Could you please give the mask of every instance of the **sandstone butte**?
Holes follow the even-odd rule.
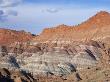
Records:
[[[10,44],[14,42],[24,42],[28,41],[34,37],[34,36],[31,35],[33,34],[23,31],[10,30],[8,29],[0,28],[0,45],[6,45]]]
[[[74,42],[75,41],[82,41],[97,40],[102,40],[107,38],[108,40],[110,36],[110,13],[109,13],[105,11],[101,11],[99,12],[95,15],[91,17],[86,21],[78,25],[74,26],[60,25],[56,27],[50,28],[48,28],[44,29],[42,33],[38,36],[35,36],[37,37],[33,39],[33,41],[46,42],[54,42],[52,43],[56,42],[55,43],[59,41],[60,42],[66,42],[68,43],[72,41]]]

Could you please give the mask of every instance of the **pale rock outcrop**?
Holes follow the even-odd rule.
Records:
[[[35,53],[30,57],[24,57],[24,59],[22,59],[22,62],[24,62],[24,66],[22,63],[21,68],[21,69],[29,71],[33,73],[34,74],[38,74],[45,73],[43,74],[51,73],[57,75],[70,74],[76,70],[83,69],[90,67],[96,66],[100,57],[101,56],[99,52],[100,52],[97,48],[93,46],[83,45],[79,45],[79,48],[76,48],[76,50],[74,46],[74,48],[76,51],[76,53],[73,53],[69,54],[67,50],[63,48],[55,49],[51,52],[45,52],[41,54],[37,53]],[[63,49],[63,53],[62,51]]]

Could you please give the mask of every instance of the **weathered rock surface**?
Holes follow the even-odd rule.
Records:
[[[51,43],[49,42],[60,44],[62,43],[63,44],[73,43],[75,41],[83,41],[83,42],[91,40],[95,40],[97,41],[102,40],[106,38],[110,38],[110,13],[104,11],[100,11],[102,12],[99,12],[94,16],[90,18],[86,21],[76,26],[72,26],[60,25],[56,27],[52,28],[48,28],[44,29],[42,33],[40,35],[33,39],[33,41],[37,42],[36,41],[47,43]]]
[[[33,34],[23,31],[19,31],[6,29],[0,28],[0,45],[6,45],[10,44],[14,42],[26,42],[32,39],[34,36],[31,35]],[[7,41],[8,41],[8,42],[7,43]]]
[[[92,46],[82,45],[77,45],[79,46],[75,46],[73,51],[77,50],[75,51],[77,52],[71,52],[72,50],[72,48],[69,52],[68,48],[70,47],[67,47],[67,49],[64,49],[64,47],[61,48],[57,47],[53,47],[53,51],[51,52],[43,52],[42,54],[38,53],[34,53],[31,57],[24,57],[23,62],[26,63],[22,66],[20,67],[23,69],[28,70],[36,74],[42,73],[44,72],[45,74],[50,73],[58,75],[69,74],[70,74],[76,70],[82,69],[95,66],[97,65],[100,55],[100,51],[96,48]]]
[[[7,70],[9,69],[2,68],[4,69],[0,69],[0,82],[36,82],[38,81],[34,79],[31,75],[32,74],[27,74],[23,72],[17,71],[13,71],[15,72],[11,71]]]
[[[98,64],[102,57],[105,61],[109,63],[109,52],[108,54],[109,46],[107,50],[105,43],[103,46],[103,43],[94,41],[90,41],[89,43],[79,43],[72,45],[62,45],[48,44],[41,44],[33,45],[28,43],[22,44],[13,45],[6,47],[7,51],[6,49],[8,55],[4,55],[4,56],[0,58],[1,60],[0,66],[3,66],[1,67],[6,68],[12,70],[18,69],[25,70],[25,71],[33,73],[35,75],[39,74],[50,75],[66,75],[71,74],[71,73],[76,71],[77,70],[85,69],[87,68],[91,68],[98,65]],[[18,51],[20,51],[22,48],[22,53],[16,52],[15,53],[15,48]],[[18,46],[17,49],[16,48],[16,46]],[[104,53],[104,57],[103,55]]]

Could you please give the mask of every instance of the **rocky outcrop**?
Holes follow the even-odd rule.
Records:
[[[8,29],[0,28],[0,45],[6,45],[16,42],[25,42],[31,40],[34,36],[31,35],[33,34],[23,31],[10,30]],[[8,42],[7,43],[7,41],[8,41]]]
[[[110,36],[110,13],[104,11],[100,11],[102,12],[99,12],[94,16],[90,18],[86,21],[76,26],[72,26],[60,25],[56,27],[44,29],[42,33],[40,35],[33,39],[34,43],[36,41],[47,43],[51,43],[50,42],[52,43],[63,44],[68,44],[72,43],[76,41],[81,41],[86,42],[90,40],[101,41],[106,38],[109,38]]]
[[[23,61],[21,62],[24,62],[24,65],[21,66],[22,69],[30,71],[34,73],[35,74],[39,74],[43,73],[45,74],[49,73],[57,75],[61,75],[70,74],[76,70],[84,69],[90,67],[96,66],[101,55],[99,50],[97,50],[99,49],[93,46],[83,45],[76,45],[78,46],[74,46],[74,48],[72,48],[73,46],[66,47],[66,48],[62,46],[63,47],[53,47],[53,50],[51,51],[46,51],[48,52],[43,51],[43,53],[38,53],[40,52],[35,53],[30,57],[24,57]],[[72,51],[76,51],[77,52],[72,52]]]
[[[78,70],[80,70],[94,67],[98,65],[100,63],[107,66],[107,63],[109,63],[109,58],[110,60],[109,53],[109,48],[108,44],[102,43],[103,42],[98,42],[91,40],[91,41],[86,43],[78,42],[76,43],[78,44],[68,44],[62,45],[41,43],[34,45],[33,45],[30,43],[23,43],[15,45],[12,45],[4,48],[6,49],[8,55],[5,55],[0,58],[1,60],[0,66],[4,68],[6,68],[12,70],[20,69],[21,70],[25,70],[27,73],[30,72],[34,75],[40,74],[49,75],[58,75],[58,76],[71,74],[72,73]],[[21,52],[18,52],[22,50],[22,54]],[[105,61],[102,61],[103,60]]]
[[[100,51],[97,46],[93,46],[90,44],[87,45],[87,44],[71,45],[58,46],[54,44],[51,44],[51,46],[47,44],[38,44],[35,46],[34,44],[33,46],[28,44],[26,48],[25,45],[26,44],[19,44],[22,45],[19,49],[18,47],[18,51],[22,49],[23,52],[21,53],[17,53],[15,56],[15,52],[13,48],[15,48],[14,45],[12,49],[9,49],[10,47],[11,46],[7,47],[7,49],[8,55],[5,56],[0,59],[4,60],[1,62],[1,66],[5,64],[5,67],[9,69],[10,68],[14,70],[16,69],[20,69],[32,72],[34,75],[42,73],[45,74],[52,73],[50,74],[61,75],[70,74],[75,71],[77,70],[86,68],[96,66],[100,57],[101,56]],[[6,61],[7,60],[9,61]]]
[[[11,71],[7,70],[9,69],[2,68],[4,69],[0,69],[0,82],[36,82],[38,81],[34,79],[31,75],[32,74],[27,74],[23,72],[19,71],[13,71],[15,72]]]

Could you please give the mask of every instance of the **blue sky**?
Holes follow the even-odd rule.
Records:
[[[107,11],[109,12],[110,10],[109,3],[110,5],[110,0],[0,0],[0,27],[5,28],[20,30],[27,30],[25,31],[31,32],[37,34],[41,32],[42,30],[43,29],[47,27],[52,27],[56,26],[60,24],[73,25],[79,24],[84,21],[88,19],[91,15],[92,16],[98,12],[102,10]]]

